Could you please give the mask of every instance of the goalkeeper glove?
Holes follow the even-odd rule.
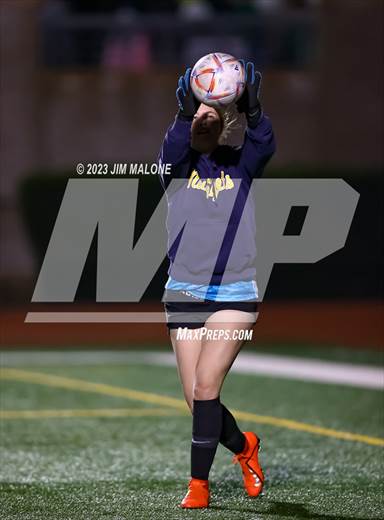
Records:
[[[178,87],[176,91],[176,97],[179,105],[178,118],[187,121],[192,121],[193,117],[198,109],[199,104],[192,91],[190,84],[190,80],[191,68],[188,68],[183,76],[180,77],[178,83]]]
[[[262,115],[262,110],[259,98],[261,79],[261,74],[259,71],[255,71],[255,67],[253,63],[249,61],[245,66],[244,60],[240,60],[243,64],[245,71],[245,78],[246,84],[245,89],[240,99],[236,102],[237,108],[239,113],[245,113],[248,125],[251,129],[256,127]]]

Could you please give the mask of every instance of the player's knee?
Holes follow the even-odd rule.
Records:
[[[218,389],[216,384],[214,384],[210,381],[206,381],[197,379],[195,382],[193,390],[193,400],[206,400],[215,399],[218,394]]]

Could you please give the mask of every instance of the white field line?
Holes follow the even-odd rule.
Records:
[[[315,359],[251,353],[240,353],[231,370],[235,373],[256,374],[273,377],[330,384],[343,385],[372,389],[384,389],[384,369],[367,365],[363,365],[326,361]],[[150,351],[143,352],[137,351],[53,351],[48,352],[40,351],[21,351],[13,352],[3,351],[0,355],[0,361],[2,366],[46,366],[122,364],[144,364],[164,366],[175,366],[175,359],[173,353]]]

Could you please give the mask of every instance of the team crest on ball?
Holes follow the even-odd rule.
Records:
[[[197,61],[192,70],[191,77],[191,88],[196,98],[202,103],[217,108],[224,107],[238,100],[245,88],[245,73],[243,63],[230,54],[216,52],[206,55]]]

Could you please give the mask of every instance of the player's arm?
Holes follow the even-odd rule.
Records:
[[[237,103],[238,112],[244,112],[247,120],[247,127],[243,146],[241,151],[240,160],[240,167],[244,168],[252,178],[260,176],[264,167],[275,151],[275,141],[271,123],[268,117],[264,115],[262,109],[259,97],[261,81],[261,73],[255,70],[254,63],[248,62],[245,67],[246,75],[246,87],[243,94]]]
[[[190,76],[191,70],[189,67],[183,76],[179,78],[176,94],[179,109],[174,122],[168,129],[161,148],[159,156],[159,163],[163,164],[167,163],[172,165],[171,170],[171,175],[167,175],[167,183],[174,177],[180,177],[183,169],[183,165],[189,162],[191,151],[190,145],[191,139],[191,127],[193,119],[198,107],[198,103],[192,92],[190,85]],[[164,186],[165,177],[161,179]]]

